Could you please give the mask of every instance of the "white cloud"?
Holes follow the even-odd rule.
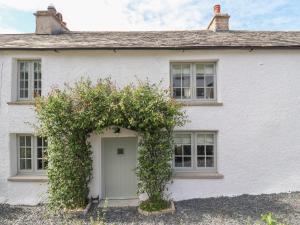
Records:
[[[49,4],[53,3],[58,11],[62,13],[67,26],[72,30],[157,30],[166,29],[170,30],[179,29],[205,29],[212,15],[212,8],[215,3],[213,0],[74,0],[0,0],[0,6],[2,5],[19,10],[31,12],[46,9]],[[263,1],[259,0],[220,0],[225,11],[235,15],[231,17],[231,27],[235,29],[246,29],[252,26],[258,16],[263,16],[267,14],[274,13],[274,17],[264,19],[263,21],[256,22],[260,25],[271,26],[277,22],[283,20],[282,16],[276,18],[276,10],[290,3],[285,0],[267,0]]]
[[[204,3],[200,8],[198,3],[196,6],[187,4],[190,0],[111,0],[86,0],[82,1],[58,0],[52,0],[51,2],[55,5],[56,9],[63,14],[64,19],[71,30],[149,30],[172,29],[200,28],[204,25],[200,23],[203,15],[200,11],[208,6],[212,8],[211,4]],[[37,10],[46,9],[49,4],[49,1],[41,0],[0,0],[0,4],[19,10],[33,12]],[[184,8],[188,9],[185,11],[182,9]]]

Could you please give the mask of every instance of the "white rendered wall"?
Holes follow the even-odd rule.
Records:
[[[217,60],[217,71],[218,101],[223,103],[223,106],[196,106],[184,107],[191,122],[179,130],[218,130],[218,149],[217,162],[218,172],[224,175],[224,179],[210,180],[184,179],[175,181],[169,188],[175,200],[212,196],[285,192],[300,190],[300,87],[300,50],[216,50],[198,51],[92,51],[26,52],[9,51],[0,53],[0,73],[3,65],[0,95],[0,202],[16,203],[16,199],[20,199],[19,203],[33,204],[41,200],[39,194],[46,191],[46,184],[8,182],[7,178],[15,174],[15,168],[11,160],[10,134],[21,133],[33,133],[33,129],[30,123],[35,123],[33,106],[6,105],[15,99],[15,59],[32,58],[38,58],[42,59],[43,94],[47,93],[53,87],[62,87],[65,82],[71,83],[83,77],[90,77],[93,81],[109,76],[120,86],[136,81],[136,77],[142,80],[148,78],[154,82],[162,81],[163,87],[169,88],[169,61],[186,61]],[[92,180],[91,187],[92,194],[97,194],[97,187]],[[21,200],[25,194],[27,199]]]

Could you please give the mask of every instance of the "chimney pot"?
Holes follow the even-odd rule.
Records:
[[[52,4],[50,4],[47,9],[48,11],[49,12],[55,14],[56,14],[57,11],[56,10],[55,6]]]
[[[216,4],[214,7],[214,13],[216,14],[220,14],[221,12],[221,5],[220,4]]]

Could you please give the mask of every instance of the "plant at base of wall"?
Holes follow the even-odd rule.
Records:
[[[164,192],[167,184],[170,180],[172,170],[170,162],[172,158],[172,133],[175,126],[182,126],[186,121],[180,105],[170,98],[169,92],[161,89],[158,85],[147,82],[139,82],[137,86],[130,85],[118,90],[109,79],[100,80],[94,85],[88,80],[81,80],[72,87],[68,86],[65,90],[53,89],[47,97],[36,98],[36,110],[39,123],[39,134],[47,137],[49,142],[48,151],[49,164],[48,168],[49,186],[49,206],[53,209],[70,209],[84,207],[87,203],[89,191],[88,185],[90,181],[92,169],[91,146],[87,140],[91,132],[101,133],[105,128],[111,126],[122,127],[136,131],[141,138],[139,145],[139,153],[137,171],[139,193],[146,193],[150,199],[145,204],[159,204],[164,201]]]
[[[148,199],[148,200],[142,202],[139,206],[142,210],[150,212],[157,211],[158,211],[169,208],[171,203],[170,202],[163,199],[152,200]]]
[[[282,223],[280,223],[274,218],[272,213],[271,212],[266,214],[265,214],[261,216],[261,220],[267,224],[265,225],[285,225]]]

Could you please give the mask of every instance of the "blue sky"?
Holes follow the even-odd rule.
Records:
[[[42,0],[0,0],[0,33],[21,33],[34,32],[35,26],[35,19],[33,13],[37,10],[41,10],[46,9],[49,4],[53,3],[58,11],[62,13],[66,22],[71,30],[168,30],[195,29],[205,29],[209,22],[213,13],[212,9],[214,4],[221,4],[222,11],[231,15],[230,24],[230,29],[259,30],[300,30],[300,1],[296,0],[222,0],[218,1],[204,0],[83,0],[85,1],[57,0],[48,1]]]

